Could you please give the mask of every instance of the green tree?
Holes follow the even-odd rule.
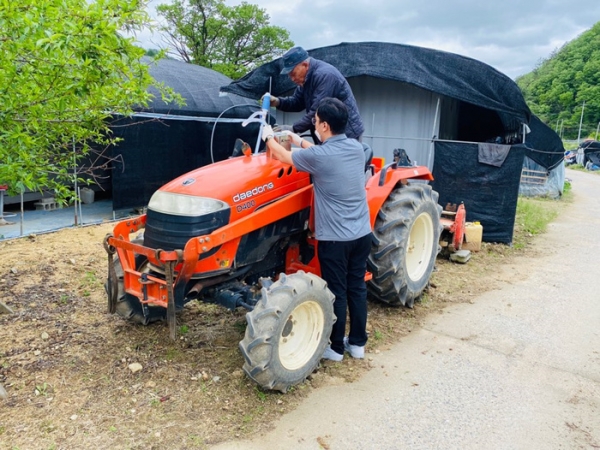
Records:
[[[148,63],[141,61],[145,51],[136,45],[133,37],[127,38],[121,32],[134,33],[149,22],[143,1],[119,0],[22,0],[17,2],[4,0],[0,4],[0,182],[9,184],[12,194],[22,189],[36,190],[49,189],[60,199],[68,198],[74,175],[74,168],[83,157],[96,162],[100,157],[91,153],[94,149],[105,148],[115,141],[110,131],[110,117],[131,115],[135,106],[146,106],[150,98],[147,88],[156,84],[148,72]],[[157,86],[166,102],[178,97],[171,90]],[[87,174],[93,176],[93,168],[91,164]]]
[[[167,46],[184,61],[216,70],[234,79],[239,78],[251,70],[279,56],[293,44],[286,29],[268,24],[270,19],[265,10],[254,5],[243,2],[237,6],[227,7],[223,0],[176,0],[171,4],[158,5],[157,10],[166,23],[162,28]]]
[[[160,50],[156,49],[148,49],[145,51],[145,55],[154,58],[159,57],[161,54]]]
[[[594,137],[600,118],[600,21],[589,30],[551,54],[549,58],[543,61],[530,73],[518,78],[516,82],[520,87],[531,110],[550,126],[564,128],[564,137],[573,139],[578,136],[583,103],[585,102],[581,137]]]

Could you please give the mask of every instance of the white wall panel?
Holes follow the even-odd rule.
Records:
[[[363,76],[351,79],[349,81],[355,95],[365,127],[363,141],[372,147],[375,155],[384,157],[387,162],[391,162],[393,157],[393,151],[396,147],[405,149],[411,160],[431,168],[433,167],[433,145],[430,138],[438,134],[439,126],[438,95],[405,83]]]

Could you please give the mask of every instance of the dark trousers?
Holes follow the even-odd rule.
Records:
[[[367,292],[365,280],[366,262],[371,249],[372,234],[370,233],[363,237],[352,241],[318,241],[318,257],[321,268],[322,278],[326,281],[331,292],[335,295],[334,310],[337,320],[334,324],[331,335],[331,348],[339,354],[344,354],[343,339],[345,335],[346,321],[346,313],[348,309],[350,321],[349,343],[353,345],[364,346],[367,341],[366,325],[367,319]]]

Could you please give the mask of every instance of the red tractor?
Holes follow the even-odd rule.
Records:
[[[154,321],[167,320],[173,338],[176,333],[176,313],[192,300],[216,303],[231,309],[242,307],[248,309],[246,335],[239,345],[245,360],[243,368],[247,375],[264,388],[285,391],[291,386],[300,383],[314,371],[327,345],[334,320],[333,296],[321,278],[317,256],[318,242],[312,238],[311,223],[313,192],[310,176],[272,158],[266,152],[247,152],[192,171],[168,183],[153,194],[144,215],[118,223],[104,241],[109,257],[109,268],[106,286],[109,308],[126,319],[146,325]],[[439,248],[441,206],[437,205],[438,195],[426,182],[433,178],[427,167],[398,167],[396,162],[383,166],[381,159],[368,157],[366,188],[374,237],[366,275],[370,297],[392,305],[411,306],[427,286]],[[134,237],[144,228],[143,239]]]

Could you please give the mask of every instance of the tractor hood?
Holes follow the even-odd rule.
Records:
[[[299,172],[293,167],[268,157],[266,153],[259,153],[229,159],[199,168],[181,176],[168,183],[155,192],[149,202],[148,209],[165,214],[184,216],[199,216],[229,207],[231,208],[231,220],[236,220],[277,199],[310,184],[310,178],[307,173]]]

